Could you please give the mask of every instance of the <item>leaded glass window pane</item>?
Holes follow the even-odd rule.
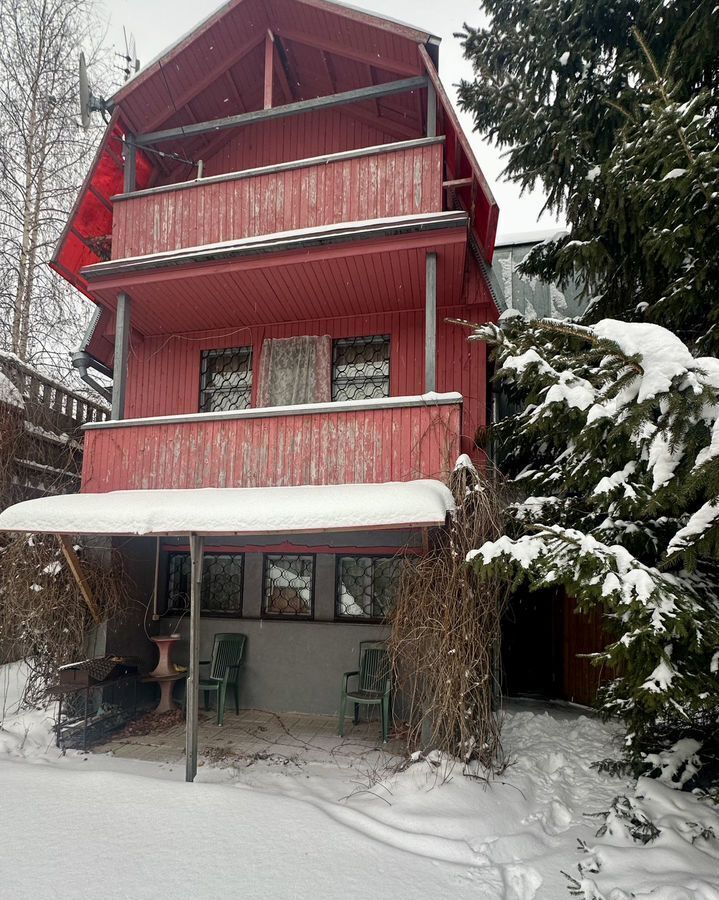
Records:
[[[390,336],[374,336],[339,340],[335,341],[333,345],[332,401],[369,399],[389,396]]]
[[[251,404],[252,380],[252,347],[203,351],[201,367],[201,390],[200,411],[207,412],[248,409]]]
[[[338,576],[336,606],[336,615],[341,618],[384,619],[392,609],[398,588],[402,566],[406,563],[403,557],[352,557],[338,558]]]
[[[263,613],[269,616],[308,617],[312,615],[314,571],[314,556],[266,555],[264,562],[264,598]]]
[[[202,597],[202,611],[215,614],[241,615],[244,554],[223,554],[205,553],[203,560]],[[170,554],[168,561],[167,610],[183,612],[189,611],[191,567],[190,554],[185,552]]]

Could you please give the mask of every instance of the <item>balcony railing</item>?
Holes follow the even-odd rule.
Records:
[[[111,258],[120,259],[299,229],[443,211],[443,140],[440,136],[327,155],[114,196]]]
[[[134,489],[277,486],[311,484],[372,483],[438,477],[447,472],[460,452],[462,398],[458,393],[246,410],[242,411],[116,421],[88,425],[86,431],[82,491],[89,492]]]

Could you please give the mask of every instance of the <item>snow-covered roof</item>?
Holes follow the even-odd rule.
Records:
[[[497,248],[529,244],[539,244],[565,235],[569,232],[565,229],[558,226],[550,229],[538,230],[505,234],[498,235],[495,244],[495,249]]]
[[[438,526],[445,523],[448,512],[455,508],[452,494],[442,482],[434,480],[372,484],[310,485],[284,487],[124,491],[53,496],[26,501],[12,506],[0,513],[0,531],[10,531],[67,534],[153,535],[230,535],[364,530]]]

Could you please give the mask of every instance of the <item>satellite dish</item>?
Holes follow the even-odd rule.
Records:
[[[82,126],[85,131],[88,130],[93,112],[100,112],[104,115],[112,110],[113,104],[93,95],[90,89],[87,74],[87,67],[84,53],[81,50],[79,60],[79,82],[80,116]]]
[[[84,52],[80,52],[79,63],[79,83],[80,105],[80,111],[81,123],[84,130],[87,131],[90,123],[90,100],[91,96],[88,83],[86,62]]]

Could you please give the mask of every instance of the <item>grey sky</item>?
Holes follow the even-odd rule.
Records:
[[[113,0],[112,5],[106,0],[106,15],[109,21],[109,38],[117,50],[124,52],[123,26],[135,36],[138,57],[144,65],[180,36],[189,30],[220,4],[212,2],[205,5],[194,0]],[[460,29],[465,20],[475,24],[480,20],[477,0],[374,0],[352,0],[353,5],[393,17],[425,29],[442,38],[440,54],[440,74],[453,100],[457,92],[452,86],[462,77],[471,77],[471,68],[463,58],[458,40],[453,37],[453,32]],[[520,195],[517,187],[499,179],[502,163],[498,151],[484,142],[477,134],[472,134],[470,118],[462,116],[463,124],[468,132],[480,163],[500,206],[499,234],[505,234],[550,228],[557,223],[553,217],[545,215],[537,221],[544,197],[539,193]]]

